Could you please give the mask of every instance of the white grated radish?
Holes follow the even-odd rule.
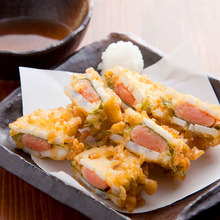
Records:
[[[137,71],[135,72],[141,73],[143,70],[144,64],[143,57],[141,53],[141,52],[137,46],[130,42],[127,42],[119,41],[116,43],[111,43],[108,47],[102,54],[102,63],[97,67],[100,68],[100,66],[102,70],[102,74],[107,70],[112,68],[116,66],[120,66],[124,68],[126,68],[132,71]]]

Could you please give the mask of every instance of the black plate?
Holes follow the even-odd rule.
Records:
[[[46,193],[57,200],[79,211],[93,219],[103,219],[107,217],[107,219],[144,219],[148,218],[155,219],[188,219],[206,209],[207,209],[220,202],[220,180],[219,180],[202,190],[171,205],[151,212],[139,214],[130,214],[128,215],[122,214],[108,207],[104,204],[76,189],[67,185],[62,181],[41,170],[32,160],[30,156],[15,148],[15,144],[9,137],[9,131],[8,124],[16,120],[22,114],[21,93],[20,87],[6,97],[0,104],[0,165],[10,172],[32,185]],[[116,33],[112,33],[105,39],[87,46],[72,55],[64,62],[55,69],[58,70],[64,70],[76,72],[84,72],[86,68],[93,67],[96,69],[101,59],[101,55],[110,43],[120,41],[118,40],[131,41],[138,46],[142,53],[144,58],[145,67],[151,65],[160,60],[164,53],[154,48],[135,36]],[[209,75],[209,79],[218,98],[220,97],[220,84],[219,80]]]

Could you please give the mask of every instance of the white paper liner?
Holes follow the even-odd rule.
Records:
[[[64,107],[71,102],[68,97],[64,93],[63,87],[69,84],[70,80],[70,77],[72,73],[63,71],[41,70],[31,68],[21,67],[19,68],[20,72],[21,85],[22,93],[22,97],[23,115],[29,114],[36,110],[41,109],[52,109],[57,108],[62,106]]]
[[[201,99],[203,101],[208,102],[211,104],[218,104],[218,101],[213,90],[211,85],[208,80],[206,72],[202,69],[191,49],[186,43],[177,48],[165,57],[159,61],[155,64],[147,68],[143,72],[144,74],[151,75],[151,80],[158,82],[175,89],[179,92],[185,94],[189,94]]]
[[[184,181],[180,182],[174,182],[165,178],[163,174],[158,175],[157,171],[151,173],[151,177],[158,181],[159,187],[157,192],[151,196],[143,193],[146,203],[144,206],[136,208],[133,213],[138,213],[150,211],[169,205],[191,194],[200,190],[214,182],[220,179],[220,146],[213,148],[209,148],[203,156],[197,160],[192,162],[189,170]],[[182,93],[187,93],[195,96],[199,98],[203,101],[207,101],[213,104],[218,104],[218,101],[205,73],[201,68],[189,47],[183,46],[175,50],[157,63],[145,69],[144,72],[151,75],[152,79],[159,82],[172,87]],[[71,102],[64,93],[63,87],[69,84],[70,77],[70,73],[62,71],[43,70],[20,67],[20,71],[22,90],[23,113],[28,114],[38,109],[50,109],[62,106],[64,107]],[[72,186],[92,196],[98,198],[94,194],[90,193],[71,177],[72,173],[69,161],[53,161],[49,159],[41,159],[32,157],[35,162],[44,170],[48,172]],[[112,207],[118,209],[111,202],[100,199],[103,202]],[[119,211],[127,212],[125,209]]]

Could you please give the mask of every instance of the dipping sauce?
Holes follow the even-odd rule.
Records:
[[[16,18],[14,19],[0,21],[0,50],[14,51],[19,52],[40,49],[47,47],[63,39],[73,31],[66,25],[56,21],[50,20],[39,19],[27,18]]]

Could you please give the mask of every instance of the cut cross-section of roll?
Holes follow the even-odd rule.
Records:
[[[188,143],[191,148],[197,142],[199,143],[197,147],[201,149],[205,149],[210,146],[215,146],[220,143],[220,107],[216,105],[212,105],[206,102],[203,102],[199,99],[187,94],[182,94],[173,89],[174,88],[166,87],[159,83],[153,81],[145,75],[119,67],[115,67],[109,70],[106,70],[104,76],[106,84],[114,90],[125,104],[139,112],[146,111],[150,117],[157,119],[157,123],[175,128],[183,134],[185,138],[189,139]],[[197,127],[197,129],[191,129],[192,125]]]
[[[84,112],[77,108],[78,107],[69,106],[65,108],[60,107],[60,108],[48,110],[38,110],[28,115],[23,116],[19,118],[13,123],[9,124],[10,129],[10,135],[16,143],[17,147],[32,155],[39,157],[46,157],[57,160],[62,160],[68,158],[69,154],[76,154],[82,151],[84,145],[78,141],[75,137],[78,133],[78,129],[84,122],[85,117]]]
[[[101,107],[105,113],[108,121],[111,123],[116,123],[122,120],[122,115],[120,107],[121,105],[121,101],[119,97],[109,88],[105,87],[100,75],[92,68],[87,69],[85,74],[73,74],[71,83],[70,81],[70,86],[66,86],[65,89],[66,94],[69,96],[73,103],[77,103],[78,105],[82,107],[90,113],[94,112]]]
[[[166,126],[161,126],[155,123],[155,121],[135,111],[130,108],[125,110],[125,121],[129,124],[128,128],[124,130],[124,134],[122,135],[114,134],[112,131],[111,140],[117,143],[123,143],[128,150],[137,155],[144,158],[146,162],[156,164],[170,171],[174,178],[182,180],[185,176],[188,169],[190,165],[190,160],[194,160],[200,157],[204,152],[196,148],[190,149],[186,142],[183,138],[179,136],[177,131]]]
[[[127,150],[120,146],[112,147],[114,146],[104,146],[99,148],[93,148],[89,150],[86,150],[76,156],[72,162],[72,166],[74,171],[74,176],[95,193],[105,199],[110,199],[114,203],[121,208],[127,208],[129,212],[132,212],[134,208],[138,205],[141,200],[141,193],[143,189],[151,196],[157,189],[157,183],[153,180],[149,179],[143,172],[141,166],[144,161]]]

